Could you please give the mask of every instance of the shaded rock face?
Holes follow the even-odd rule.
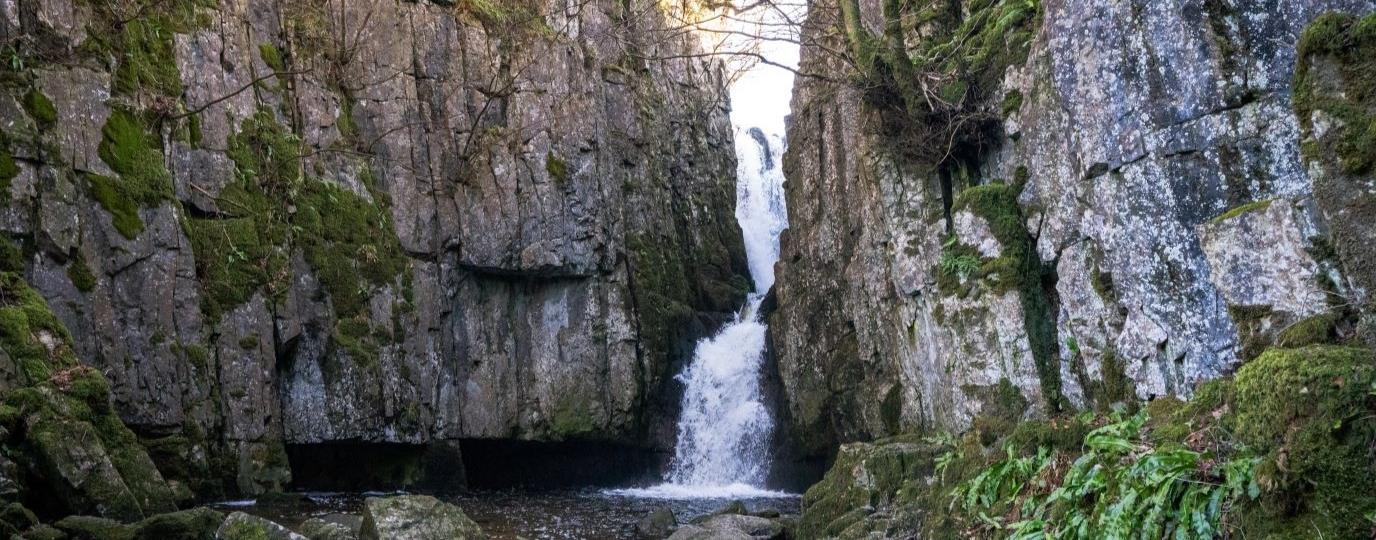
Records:
[[[839,443],[917,428],[963,430],[1010,386],[1031,403],[1027,415],[1165,395],[1189,396],[1197,383],[1230,373],[1296,323],[1329,312],[1364,287],[1362,271],[1332,256],[1326,239],[1340,218],[1315,203],[1319,166],[1301,159],[1302,129],[1291,104],[1297,40],[1305,26],[1327,10],[1360,13],[1376,7],[1365,1],[1294,2],[1225,0],[1202,2],[1045,2],[1027,24],[1028,54],[1002,73],[980,110],[993,118],[986,143],[938,166],[910,160],[900,143],[885,139],[874,107],[851,86],[804,76],[796,88],[786,161],[791,229],[784,235],[770,338],[800,447],[823,456]],[[842,48],[838,4],[824,1],[812,9],[806,32]],[[1036,257],[1023,267],[1041,271],[1027,286],[1010,286],[1010,276],[988,270],[1014,263],[1025,239]],[[822,47],[803,47],[803,72],[840,73],[851,68]],[[995,190],[1010,190],[1016,204],[992,215],[986,203]],[[880,5],[861,1],[862,23],[880,34]],[[909,46],[928,38],[940,20],[909,31]],[[1023,236],[1006,234],[1008,222],[1022,222]],[[1334,187],[1353,176],[1332,174]],[[1312,137],[1324,136],[1316,119]]]
[[[252,0],[182,0],[156,3],[63,1],[24,3],[0,10],[0,37],[19,44],[0,96],[0,175],[7,189],[0,229],[24,246],[24,274],[72,332],[76,356],[108,375],[118,415],[148,444],[158,465],[202,494],[273,491],[291,480],[284,445],[353,441],[419,444],[458,438],[606,441],[652,448],[670,448],[677,396],[671,376],[694,341],[737,307],[750,287],[740,233],[732,218],[735,167],[720,65],[692,56],[697,43],[672,33],[659,10],[630,9],[621,2],[503,2],[494,13],[445,2],[286,3]]]

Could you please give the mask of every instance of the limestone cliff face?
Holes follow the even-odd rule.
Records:
[[[1041,2],[922,2],[900,26],[907,50],[917,62],[947,62],[917,90],[930,119],[957,102],[970,129],[945,127],[947,139],[893,136],[903,128],[873,89],[863,91],[836,76],[856,69],[836,54],[846,49],[847,24],[836,1],[815,3],[805,32],[820,45],[803,47],[803,69],[827,78],[799,78],[786,158],[791,229],[785,234],[770,332],[790,412],[806,450],[823,454],[836,443],[917,428],[963,429],[1012,388],[1027,401],[1027,416],[1165,395],[1189,396],[1197,383],[1229,373],[1272,343],[1300,345],[1306,330],[1355,334],[1370,277],[1360,240],[1368,231],[1351,223],[1365,203],[1352,187],[1367,180],[1334,170],[1317,151],[1301,154],[1302,142],[1323,137],[1331,117],[1298,118],[1292,100],[1298,38],[1307,24],[1326,11],[1361,13],[1376,6],[1366,1],[1285,2],[1264,0],[1083,2],[1048,0]],[[879,2],[859,2],[860,27],[886,37]],[[1342,82],[1319,86],[1341,96]]]
[[[740,234],[732,218],[735,166],[721,71],[716,63],[695,58],[692,38],[673,33],[657,9],[632,9],[624,2],[463,2],[180,0],[166,2],[35,0],[0,5],[0,36],[7,44],[0,109],[6,189],[0,228],[24,248],[26,276],[71,331],[78,358],[107,374],[118,415],[149,445],[160,466],[249,493],[281,487],[289,477],[282,445],[343,441],[415,443],[462,438],[603,441],[664,448],[677,406],[670,377],[695,338],[737,307],[750,285]]]

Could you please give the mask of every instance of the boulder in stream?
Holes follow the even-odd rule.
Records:
[[[480,527],[470,519],[456,506],[430,496],[418,495],[404,495],[381,498],[367,498],[364,504],[364,519],[360,536],[364,540],[477,540],[486,538]]]
[[[359,523],[355,522],[351,524],[345,522],[342,518],[351,517],[338,514],[332,514],[317,518],[312,518],[304,521],[298,529],[299,532],[311,540],[357,540],[359,536]]]
[[[784,526],[777,521],[749,515],[727,514],[720,514],[709,517],[701,522],[680,526],[668,540],[780,540],[786,537]]]
[[[661,506],[652,511],[636,523],[635,530],[637,537],[643,540],[659,540],[669,536],[677,525],[677,519],[674,514],[669,508]]]
[[[242,512],[234,512],[227,517],[216,532],[216,540],[308,540],[303,536],[298,534],[279,524],[263,518]]]

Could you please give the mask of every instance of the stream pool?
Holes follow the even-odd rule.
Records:
[[[672,509],[681,523],[727,506],[733,499],[720,498],[673,499],[633,496],[600,489],[571,489],[567,490],[530,491],[526,490],[478,491],[439,497],[458,506],[494,540],[635,539],[634,529],[635,523],[657,507],[666,506]],[[224,512],[241,511],[261,516],[291,528],[296,528],[307,519],[318,518],[355,525],[361,521],[362,504],[365,497],[384,494],[347,493],[305,493],[305,499],[292,504],[260,505],[252,501],[227,502],[214,506]],[[801,499],[796,496],[763,496],[740,499],[752,513],[772,508],[785,515],[798,514]]]

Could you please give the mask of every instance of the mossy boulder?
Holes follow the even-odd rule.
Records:
[[[212,540],[216,538],[216,533],[225,519],[224,514],[208,508],[201,507],[192,509],[153,516],[135,524],[133,540]]]
[[[30,496],[44,499],[64,514],[89,514],[129,521],[157,513],[175,510],[173,493],[131,431],[122,423],[109,404],[108,384],[102,375],[90,368],[76,367],[56,373],[48,383],[13,391],[3,402],[16,411],[15,437],[8,446],[22,458],[16,460],[29,469],[26,477],[38,481],[30,487]]]
[[[0,509],[0,535],[7,538],[36,526],[39,522],[35,514],[20,503],[14,502],[6,505]]]
[[[871,443],[855,443],[844,445],[838,452],[835,463],[820,482],[808,489],[803,499],[803,513],[799,526],[800,538],[824,538],[835,537],[862,529],[869,531],[882,530],[886,526],[870,514],[875,508],[884,507],[896,508],[906,506],[899,501],[907,498],[934,476],[936,459],[942,450],[939,446],[926,441],[915,435],[906,435]]]
[[[16,273],[0,271],[0,348],[18,368],[20,387],[6,394],[0,404],[0,420],[9,434],[4,443],[4,451],[22,470],[21,477],[25,479],[25,497],[38,507],[59,515],[86,514],[131,521],[159,512],[175,510],[174,495],[133,433],[124,425],[110,404],[109,384],[98,370],[77,365],[69,333],[48,308],[46,301]]]
[[[61,530],[73,540],[132,540],[134,533],[134,527],[112,519],[89,516],[68,516],[54,523],[55,527]]]
[[[456,506],[428,496],[418,495],[405,495],[382,498],[369,498],[365,500],[364,519],[360,536],[361,540],[415,540],[434,539],[473,540],[486,538],[480,527],[470,519]]]
[[[1297,349],[1271,349],[1237,372],[1229,397],[1231,417],[1226,422],[1242,444],[1265,457],[1258,471],[1258,481],[1267,491],[1267,497],[1240,521],[1249,538],[1296,537],[1353,538],[1371,535],[1373,524],[1366,518],[1376,512],[1376,460],[1376,358],[1370,350],[1335,346],[1313,346]]]
[[[242,512],[234,512],[223,521],[216,534],[217,540],[307,540],[304,536],[294,533],[285,527],[269,520]]]

